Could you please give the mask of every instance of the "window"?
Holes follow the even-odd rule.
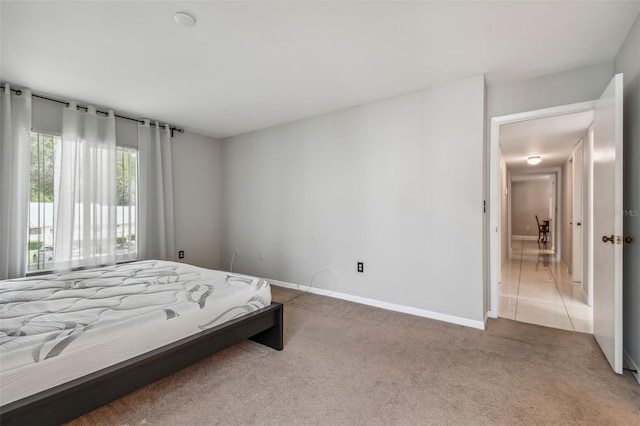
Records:
[[[137,177],[138,173],[137,154],[137,150],[132,148],[117,146],[117,229],[116,258],[118,261],[136,259],[137,255],[136,240],[137,204]]]
[[[61,142],[61,136],[43,133],[31,132],[30,188],[29,219],[29,241],[27,253],[28,261],[28,272],[52,270],[55,237],[54,216],[55,201],[54,196],[54,182],[55,158],[57,147]],[[117,202],[116,213],[117,233],[114,237],[116,241],[116,259],[120,261],[131,260],[137,258],[136,239],[138,159],[137,149],[117,146]]]
[[[56,146],[61,142],[60,136],[32,132],[31,137],[30,160],[30,190],[29,219],[28,270],[33,271],[51,269],[53,258],[54,231],[53,227],[54,221],[54,170]]]

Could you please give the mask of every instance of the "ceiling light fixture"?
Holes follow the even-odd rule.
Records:
[[[530,156],[529,158],[528,156],[527,163],[530,165],[536,165],[540,163],[542,161],[540,156]]]
[[[182,26],[189,27],[195,26],[196,22],[195,18],[189,14],[185,12],[177,12],[174,16],[174,21],[178,24]]]

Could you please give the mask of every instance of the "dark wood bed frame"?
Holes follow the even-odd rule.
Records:
[[[227,347],[246,339],[250,339],[278,350],[283,350],[283,305],[274,301],[270,306],[146,353],[136,357],[0,407],[0,422],[1,426],[18,425],[56,425],[71,420],[177,371]]]

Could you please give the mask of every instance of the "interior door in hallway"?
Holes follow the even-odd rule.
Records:
[[[584,159],[583,154],[583,143],[581,140],[573,152],[572,171],[572,234],[572,269],[571,267],[572,277],[574,282],[582,282],[583,258],[583,228],[582,224],[583,220],[583,163]]]
[[[594,133],[593,148],[593,257],[593,325],[594,335],[603,352],[614,371],[619,374],[623,373],[622,330],[622,274],[623,226],[622,173],[623,149],[622,136],[623,78],[622,74],[616,74],[596,104],[593,128]]]

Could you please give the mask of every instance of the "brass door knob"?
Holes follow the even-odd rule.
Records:
[[[633,240],[633,238],[629,236],[624,238],[625,243],[630,244]]]
[[[612,244],[614,244],[614,235],[608,236],[607,237],[606,235],[602,237],[602,240],[604,243],[609,242]]]

